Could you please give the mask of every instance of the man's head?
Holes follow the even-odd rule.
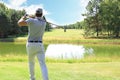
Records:
[[[43,13],[43,12],[42,8],[38,8],[35,13],[35,16],[38,17],[42,17]]]

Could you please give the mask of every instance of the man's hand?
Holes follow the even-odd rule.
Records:
[[[26,20],[26,16],[25,16],[21,17],[21,18],[18,22],[18,24],[20,27],[25,26],[27,26],[27,22],[24,20]]]

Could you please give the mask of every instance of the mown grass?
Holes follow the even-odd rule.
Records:
[[[106,39],[107,38],[104,39],[100,38],[102,39],[97,38],[99,39],[95,38],[85,38],[83,37],[84,31],[85,30],[73,29],[67,29],[67,33],[66,31],[65,33],[63,29],[54,29],[49,32],[45,32],[43,39],[43,40],[45,44],[56,43],[66,43],[81,44],[92,44],[90,43],[95,44],[116,44],[116,45],[120,44],[120,40],[118,39],[108,39],[110,38]],[[24,36],[20,37],[14,38],[0,39],[0,41],[11,41],[12,42],[13,41],[18,43],[18,42],[22,43],[20,42],[25,43],[26,43],[27,38],[27,34],[26,36],[22,37]]]
[[[109,62],[105,63],[71,63],[73,64],[65,63],[47,63],[47,65],[49,72],[48,71],[49,75],[49,80],[120,80],[120,62],[112,62],[108,63]],[[3,80],[29,80],[28,68],[28,64],[25,62],[1,62],[0,65],[0,79]],[[36,62],[35,72],[36,76],[36,80],[42,80],[41,72],[39,66],[38,62],[37,64]]]
[[[68,29],[67,32],[63,32],[65,31],[62,29],[56,29],[52,30],[52,32],[46,32],[43,39],[45,43],[49,44],[50,43],[68,43],[72,44],[70,43],[75,44],[116,44],[116,45],[120,44],[120,40],[118,39],[103,39],[89,38],[84,38],[83,33],[84,35],[84,30],[77,30],[79,29],[76,30],[72,29]]]
[[[76,61],[76,59],[66,60],[48,59],[47,57],[46,61],[49,62],[67,62],[71,63],[78,62],[109,62],[116,61],[120,61],[120,45],[114,45],[112,44],[108,45],[100,44],[102,45],[96,44],[84,44],[84,46],[86,49],[89,48],[87,49],[92,48],[94,50],[92,55],[86,54],[86,56],[85,57],[81,59],[77,59]],[[7,43],[9,42],[5,43],[7,42],[2,43],[4,42],[0,43],[0,61],[27,61],[27,55],[26,50],[25,43],[12,43],[14,42]],[[45,45],[45,49],[47,49],[48,44],[43,44]]]
[[[49,77],[50,79],[48,80],[120,80],[120,40],[118,39],[85,39],[82,34],[83,34],[83,31],[81,30],[67,30],[67,32],[64,32],[61,28],[60,30],[56,29],[51,32],[46,32],[44,36],[44,45],[46,50],[49,44],[70,44],[83,45],[86,49],[89,48],[93,48],[94,52],[94,54],[92,55],[86,54],[84,58],[77,60],[79,59],[62,60],[56,59],[52,59],[46,58],[47,65],[48,67]],[[17,38],[13,38],[7,39],[4,40],[6,41],[13,41],[15,42],[0,42],[0,80],[29,80],[28,67],[28,63],[26,49],[26,43],[27,37],[19,37]],[[35,70],[36,76],[36,80],[40,80],[41,78],[41,74],[39,66],[37,60],[36,61],[36,65]]]

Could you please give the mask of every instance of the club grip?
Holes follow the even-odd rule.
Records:
[[[25,17],[29,16],[27,15],[29,14],[24,14]]]

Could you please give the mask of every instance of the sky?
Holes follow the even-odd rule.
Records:
[[[27,14],[34,14],[36,9],[38,8],[42,8],[43,10],[44,16],[46,17],[47,21],[51,22],[58,25],[66,25],[76,23],[76,22],[84,20],[84,18],[81,14],[85,13],[86,11],[86,9],[85,8],[89,1],[90,0],[0,0],[0,2],[5,4],[8,7],[13,9],[20,10],[25,9],[27,12]]]

